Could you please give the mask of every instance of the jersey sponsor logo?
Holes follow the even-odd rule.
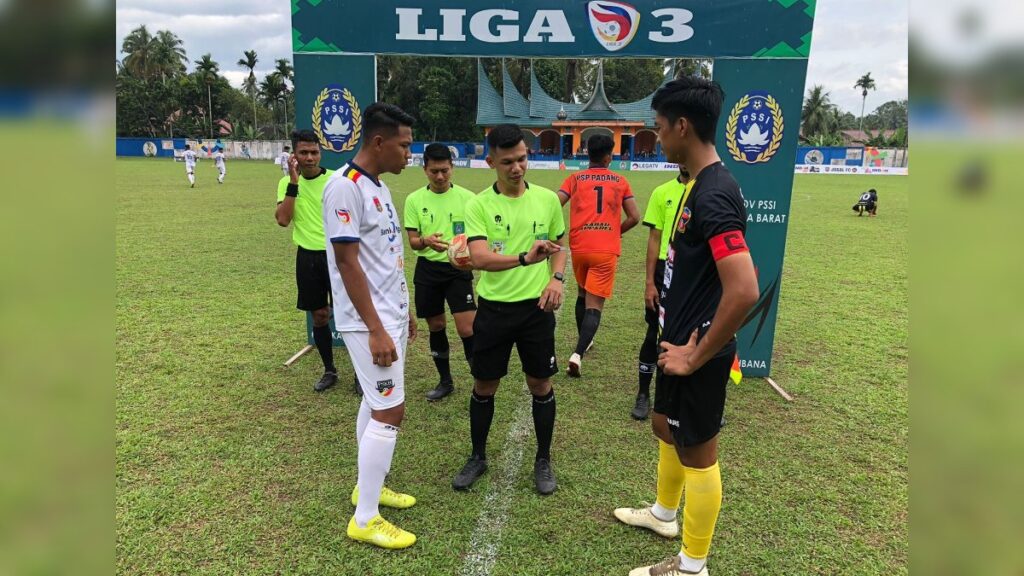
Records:
[[[620,50],[629,44],[639,28],[640,14],[632,5],[621,2],[606,1],[592,1],[587,4],[587,12],[591,29],[597,42],[607,50],[612,52]]]
[[[312,113],[312,126],[323,149],[339,153],[354,150],[360,139],[362,130],[360,106],[350,90],[338,84],[328,84],[320,93],[314,103]]]
[[[462,221],[452,221],[452,230],[454,235],[459,235],[465,233],[465,223]]]
[[[394,384],[392,379],[378,380],[375,387],[377,392],[386,397],[391,395],[394,390]]]
[[[349,224],[351,221],[351,217],[349,211],[346,209],[337,209],[336,214],[340,222],[344,224]]]
[[[784,130],[783,112],[776,99],[765,91],[755,91],[746,94],[737,101],[728,118],[726,125],[726,146],[734,160],[748,164],[766,163],[776,154],[781,144]]]

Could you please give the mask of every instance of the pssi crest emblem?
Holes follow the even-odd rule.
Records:
[[[632,5],[621,2],[606,0],[596,0],[587,3],[586,8],[591,28],[597,42],[608,51],[614,52],[620,50],[629,44],[639,28],[640,14]]]
[[[312,113],[312,125],[322,148],[329,151],[341,153],[353,150],[359,142],[362,130],[360,108],[353,94],[348,89],[336,84],[330,84],[323,89],[314,102]]]
[[[775,155],[781,145],[784,129],[783,113],[780,106],[773,96],[763,91],[756,91],[744,95],[733,108],[726,124],[726,146],[735,161],[751,164],[767,162]]]

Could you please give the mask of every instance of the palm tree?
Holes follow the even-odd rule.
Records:
[[[217,78],[217,73],[219,70],[219,64],[212,60],[211,54],[207,53],[202,56],[200,60],[195,61],[196,67],[196,72],[200,79],[202,79],[206,85],[208,90],[208,107],[209,119],[210,137],[214,138],[212,116],[213,116],[212,105],[212,95],[211,88],[212,84]]]
[[[159,70],[163,82],[165,83],[168,76],[174,77],[184,72],[187,59],[186,52],[183,46],[183,41],[172,32],[165,30],[160,30],[153,41],[154,47],[155,68]]]
[[[801,119],[804,137],[810,139],[815,136],[828,134],[832,132],[835,116],[833,112],[835,107],[830,101],[830,94],[824,90],[823,85],[816,85],[809,89],[801,113]]]
[[[141,25],[126,36],[122,44],[122,51],[127,55],[124,59],[124,68],[136,77],[146,79],[150,72],[154,48],[154,40],[145,25]]]
[[[254,69],[258,61],[256,50],[248,50],[244,52],[244,58],[238,60],[237,65],[249,69],[249,74],[244,83],[245,91],[250,94],[253,101],[253,130],[256,130],[257,123],[256,114],[257,114],[256,107],[257,81],[254,73]]]
[[[275,70],[282,80],[283,88],[281,93],[281,97],[284,102],[285,125],[284,127],[286,136],[289,133],[288,128],[288,100],[289,88],[287,82],[293,81],[294,75],[294,69],[287,59],[282,58],[276,60],[275,66]]]
[[[863,124],[866,99],[869,89],[874,90],[876,89],[876,85],[875,80],[871,78],[871,73],[869,72],[858,79],[854,86],[856,88],[862,88],[862,111],[860,121],[860,130],[863,130]]]
[[[263,101],[271,106],[272,110],[272,115],[278,100],[280,100],[282,95],[287,89],[280,74],[275,71],[266,76],[259,86],[259,91]],[[275,121],[275,137],[277,134],[277,126]]]

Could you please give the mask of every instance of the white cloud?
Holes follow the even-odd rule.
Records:
[[[807,88],[820,83],[830,92],[832,101],[844,110],[859,114],[861,107],[861,91],[852,87],[859,77],[870,71],[878,89],[868,93],[866,113],[886,101],[907,98],[908,71],[907,66],[907,0],[863,0],[851,3],[840,0],[820,0],[817,4],[816,16],[807,76]]]

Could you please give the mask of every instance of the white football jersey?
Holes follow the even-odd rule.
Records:
[[[213,157],[215,165],[218,169],[225,169],[225,157],[222,151],[218,151],[214,153]]]
[[[282,152],[278,158],[278,162],[285,176],[289,176],[289,170],[288,163],[291,155],[287,152]]]
[[[185,150],[183,154],[183,158],[186,166],[188,168],[194,167],[196,163],[196,153],[191,150]]]
[[[394,203],[388,187],[350,162],[333,174],[325,186],[323,196],[323,215],[327,254],[333,299],[335,325],[339,331],[367,331],[367,326],[354,307],[345,288],[335,259],[333,243],[359,242],[359,262],[366,276],[372,302],[385,329],[397,328],[407,323],[409,318],[409,299],[404,267],[404,247],[397,207]]]

